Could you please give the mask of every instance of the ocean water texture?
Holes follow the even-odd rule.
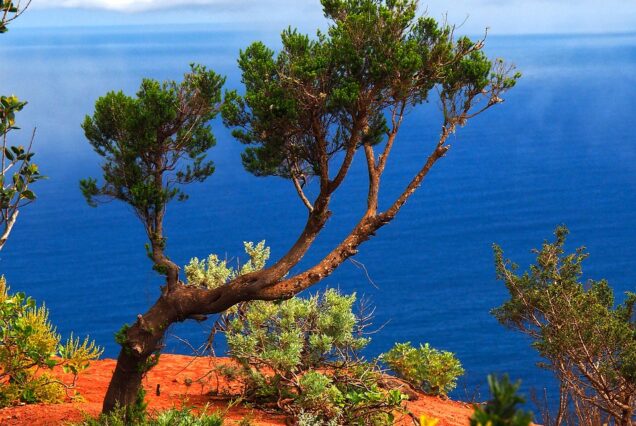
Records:
[[[348,261],[319,287],[331,286],[369,298],[376,306],[375,325],[379,327],[368,352],[375,355],[389,348],[394,341],[429,342],[436,347],[456,352],[467,372],[454,396],[471,398],[478,386],[485,397],[485,376],[492,372],[505,372],[523,381],[525,390],[555,385],[549,374],[535,367],[538,358],[526,339],[500,326],[488,312],[506,299],[505,287],[495,280],[491,245],[497,241],[522,268],[532,262],[531,248],[539,246],[560,223],[571,227],[570,249],[585,245],[591,253],[584,276],[608,279],[619,295],[636,287],[636,149],[633,126],[636,103],[636,34],[608,35],[490,37],[487,43],[487,53],[514,62],[525,75],[503,104],[476,119],[452,137],[450,154],[440,161],[395,220],[364,246],[356,259],[367,271]],[[23,129],[13,140],[26,142],[32,127],[37,126],[36,147],[38,163],[49,179],[37,184],[38,202],[24,210],[7,246],[0,254],[0,268],[14,290],[25,291],[50,307],[52,320],[62,334],[91,334],[111,357],[118,352],[112,335],[124,322],[130,322],[156,299],[161,279],[152,272],[144,248],[145,238],[142,228],[126,205],[115,202],[93,209],[87,206],[78,190],[78,179],[99,174],[99,160],[83,137],[80,124],[98,97],[113,89],[133,94],[143,77],[178,80],[192,62],[202,63],[228,76],[228,87],[241,88],[236,61],[238,50],[259,39],[276,48],[278,34],[193,28],[124,27],[89,29],[16,29],[0,37],[0,93],[17,95],[30,102],[18,119]],[[245,172],[240,163],[241,146],[218,121],[213,123],[219,143],[210,153],[218,170],[206,183],[189,186],[190,201],[170,206],[167,218],[168,252],[180,265],[213,252],[231,259],[241,258],[243,241],[268,241],[274,258],[281,256],[301,231],[306,214],[290,183],[276,178],[257,178]],[[384,177],[383,199],[386,203],[403,188],[434,145],[441,124],[438,108],[434,102],[416,109],[407,119]],[[298,270],[319,259],[351,229],[364,210],[366,176],[360,156],[347,181],[334,198],[332,219]],[[206,337],[210,324],[188,324],[175,327],[169,332],[198,346]],[[190,348],[171,337],[166,343],[167,350],[190,354]]]

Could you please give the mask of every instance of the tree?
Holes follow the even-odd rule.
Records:
[[[0,250],[3,248],[17,220],[21,208],[35,200],[35,195],[29,185],[42,178],[36,165],[31,161],[34,154],[31,150],[35,132],[32,135],[27,149],[20,145],[8,145],[8,133],[19,129],[15,124],[15,115],[25,107],[26,103],[15,96],[0,96],[0,137],[2,141],[2,150],[0,154],[0,222]],[[0,34],[8,31],[8,23],[16,19],[28,8],[30,1],[22,7],[19,1],[16,5],[10,0],[0,0]],[[14,172],[10,173],[13,168]]]
[[[327,277],[344,261],[357,253],[360,245],[391,221],[419,186],[433,166],[450,148],[448,138],[469,120],[502,101],[500,95],[514,85],[519,76],[500,60],[491,63],[482,51],[484,41],[473,42],[465,37],[455,39],[453,27],[417,15],[417,0],[322,0],[324,14],[330,22],[328,30],[312,38],[290,29],[282,33],[282,48],[278,55],[261,43],[254,43],[240,54],[239,62],[246,93],[228,92],[222,108],[223,120],[239,141],[247,145],[242,159],[246,169],[257,176],[278,176],[291,181],[308,214],[306,224],[292,247],[271,266],[227,280],[223,285],[212,288],[184,285],[173,273],[157,302],[132,325],[121,333],[122,350],[104,404],[104,411],[112,410],[116,404],[128,405],[133,403],[141,382],[143,367],[160,348],[166,329],[174,323],[188,319],[202,320],[244,301],[287,299]],[[442,107],[441,133],[421,167],[398,197],[384,210],[378,209],[381,179],[404,118],[415,107],[433,100],[435,92]],[[365,157],[369,178],[365,211],[352,231],[320,261],[300,273],[289,275],[311,246],[331,215],[329,201],[345,180],[355,156],[361,151]],[[129,132],[112,131],[109,136],[113,146],[130,145],[134,158],[143,158]],[[112,170],[120,170],[124,158],[109,156],[104,167],[107,182]],[[117,120],[111,120],[114,131],[130,119],[126,112]],[[315,185],[317,196],[311,200],[306,191],[307,185]],[[139,180],[150,179],[149,170],[140,170]],[[165,139],[155,139],[158,146],[165,147]],[[127,197],[119,197],[131,204]]]
[[[97,100],[93,116],[87,116],[82,126],[86,136],[96,153],[103,158],[103,183],[99,184],[96,179],[90,178],[80,181],[80,187],[89,205],[95,206],[101,201],[117,199],[129,204],[142,223],[149,239],[147,250],[156,271],[167,277],[160,301],[169,300],[168,296],[179,290],[178,267],[165,253],[166,239],[162,228],[167,203],[175,199],[183,201],[188,198],[182,186],[197,181],[202,182],[214,172],[214,164],[206,158],[207,152],[216,142],[208,123],[219,113],[223,78],[202,66],[192,65],[180,84],[173,81],[161,83],[147,78],[143,81],[136,97],[130,97],[121,92],[111,92]],[[141,349],[137,346],[124,346],[119,366],[125,365],[129,374],[137,378],[132,400],[125,399],[126,403],[134,402],[140,380],[145,371],[139,364],[125,364],[126,357]],[[170,317],[181,315],[176,306],[162,304],[161,314]],[[146,333],[151,325],[140,316],[138,322],[139,332]],[[128,333],[132,335],[138,328],[133,327]],[[133,342],[131,337],[124,337],[125,341]]]
[[[533,345],[547,362],[540,365],[554,372],[560,383],[559,410],[554,420],[554,425],[562,425],[572,415],[579,419],[573,423],[582,425],[609,424],[631,425],[635,418],[636,402],[636,320],[634,314],[636,294],[628,293],[624,304],[615,307],[613,291],[605,280],[581,283],[582,263],[588,256],[583,247],[570,254],[565,254],[564,246],[568,232],[564,226],[555,230],[556,239],[553,243],[545,242],[540,250],[533,250],[537,257],[536,264],[521,276],[516,273],[517,266],[504,259],[501,247],[495,246],[495,259],[498,278],[504,282],[510,293],[510,299],[492,313],[507,327],[520,331],[533,339]]]
[[[223,78],[201,66],[191,64],[191,71],[186,74],[182,83],[170,82],[161,83],[147,78],[143,81],[135,99],[120,92],[111,92],[97,100],[93,117],[87,116],[83,124],[85,135],[96,152],[104,158],[103,169],[104,182],[100,187],[96,179],[90,178],[80,182],[81,189],[89,205],[96,206],[100,200],[118,199],[130,205],[143,224],[150,242],[147,249],[157,271],[167,276],[166,293],[177,285],[179,268],[165,254],[165,238],[163,230],[163,221],[167,203],[175,198],[181,201],[188,199],[181,186],[197,181],[202,182],[214,172],[214,164],[206,159],[206,152],[217,143],[207,123],[218,114]]]
[[[11,0],[0,0],[0,34],[8,31],[7,24],[16,19],[23,13],[24,13],[29,6],[32,1],[28,0],[25,4],[18,0],[17,4]]]

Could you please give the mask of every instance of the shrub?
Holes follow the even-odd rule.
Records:
[[[129,421],[124,409],[117,409],[108,414],[103,414],[96,418],[87,417],[80,423],[75,424],[75,426],[127,426],[131,425],[138,426],[222,426],[224,423],[224,415],[219,411],[209,414],[204,409],[202,413],[197,415],[188,408],[176,409],[175,408],[158,413],[154,418],[139,418],[133,424]]]
[[[525,399],[517,394],[520,383],[512,384],[506,375],[500,380],[491,375],[488,380],[491,396],[491,400],[483,406],[476,406],[475,411],[470,421],[470,426],[529,426],[532,420],[532,415],[521,410],[517,407],[525,403]]]
[[[82,341],[72,336],[65,344],[60,343],[61,338],[49,321],[47,308],[43,306],[38,307],[33,299],[22,293],[10,294],[3,276],[0,280],[0,407],[20,403],[50,402],[55,403],[63,400],[67,389],[73,389],[77,375],[89,365],[90,361],[98,358],[103,351],[87,338]],[[56,366],[61,366],[65,372],[73,374],[73,381],[70,385],[63,383],[49,372]]]
[[[270,248],[265,246],[265,241],[262,241],[255,245],[251,242],[244,242],[244,249],[249,258],[247,262],[238,268],[229,266],[227,260],[221,260],[217,255],[213,254],[209,255],[207,259],[201,260],[195,257],[190,262],[184,269],[188,285],[213,289],[225,284],[229,280],[245,274],[259,270],[263,268],[270,255]]]
[[[564,247],[568,231],[564,226],[555,230],[555,242],[545,242],[540,250],[534,250],[537,263],[522,275],[516,273],[517,266],[504,258],[502,249],[495,245],[495,259],[498,278],[504,282],[511,298],[493,312],[497,319],[507,327],[520,331],[533,339],[533,345],[546,361],[541,365],[554,372],[560,383],[559,409],[555,419],[555,424],[561,424],[568,417],[577,417],[576,423],[583,425],[609,424],[632,425],[636,408],[636,320],[634,313],[636,294],[628,293],[623,304],[615,306],[613,291],[607,282],[590,280],[585,284],[581,282],[583,260],[587,259],[587,253],[581,248],[570,254],[565,254]]]
[[[365,362],[358,354],[370,341],[362,336],[364,321],[352,312],[356,295],[341,295],[337,290],[328,290],[305,299],[295,298],[280,302],[249,302],[227,318],[225,332],[230,354],[240,365],[239,376],[244,385],[244,398],[257,404],[274,404],[305,424],[346,424],[357,425],[392,424],[392,412],[402,406],[405,396],[397,390],[381,389],[380,380],[382,373],[375,363]]]
[[[174,410],[169,410],[159,414],[156,419],[149,424],[153,426],[219,426],[223,425],[223,415],[219,412],[208,414],[203,414],[199,416],[195,416],[190,410],[186,409],[177,410],[173,409]]]
[[[465,373],[460,362],[453,353],[434,349],[427,343],[417,348],[413,347],[410,342],[405,343],[398,343],[388,352],[382,355],[381,359],[401,378],[430,394],[445,396],[456,387],[458,377]]]
[[[324,421],[319,415],[308,412],[301,411],[297,416],[296,421],[296,426],[338,426],[337,420],[333,419],[328,421]]]

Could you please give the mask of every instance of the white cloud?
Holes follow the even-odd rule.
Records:
[[[256,10],[269,10],[274,12],[278,9],[283,9],[293,8],[298,5],[319,3],[319,1],[305,0],[224,0],[61,0],[52,4],[43,2],[43,0],[33,0],[32,6],[39,8],[56,8],[97,9],[121,12],[141,12],[171,9],[178,13],[180,9],[187,7],[196,7],[214,9],[221,12],[246,13]]]
[[[214,7],[218,6],[225,7],[230,3],[224,0],[61,0],[55,5],[66,8],[100,9],[112,11],[127,12],[137,12],[166,9],[176,9],[186,6],[201,6]],[[242,0],[248,3],[255,3],[250,0]]]
[[[42,0],[33,0],[33,8],[44,17],[37,20],[45,20],[49,16],[58,17],[63,25],[67,19],[72,25],[74,14],[95,25],[142,24],[162,24],[220,23],[239,26],[278,28],[291,24],[308,30],[324,23],[319,0],[67,0],[63,0],[53,3]],[[431,16],[441,18],[446,12],[450,23],[462,23],[468,18],[460,31],[472,34],[481,33],[485,27],[490,27],[492,34],[545,33],[570,33],[634,31],[636,27],[636,0],[426,0],[421,0],[422,9],[426,9]]]

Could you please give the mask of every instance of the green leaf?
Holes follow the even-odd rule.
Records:
[[[35,194],[30,190],[26,190],[21,193],[21,197],[22,197],[29,200],[35,200]]]

